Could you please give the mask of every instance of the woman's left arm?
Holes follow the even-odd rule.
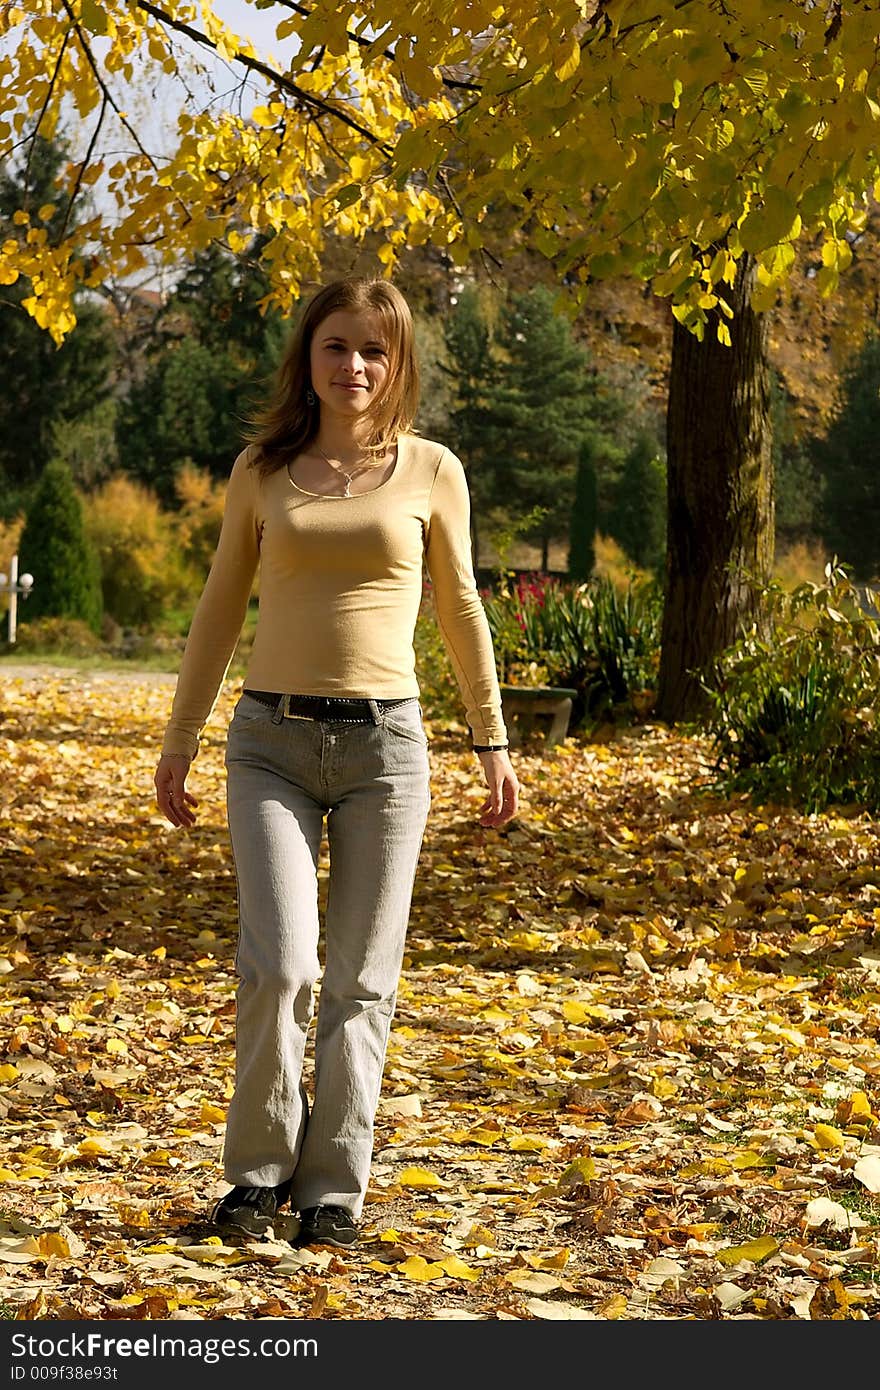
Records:
[[[516,813],[520,787],[506,750],[507,740],[491,633],[473,570],[470,536],[470,500],[463,466],[456,456],[445,450],[438,464],[432,491],[426,555],[439,627],[464,701],[467,720],[490,793],[480,810],[481,824],[488,827],[505,824]],[[499,748],[482,749],[479,745],[503,745]]]

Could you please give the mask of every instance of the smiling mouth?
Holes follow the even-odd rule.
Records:
[[[353,390],[364,390],[368,389],[366,383],[351,383],[342,382],[333,384],[341,389],[352,391]]]

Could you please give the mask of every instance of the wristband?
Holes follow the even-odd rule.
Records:
[[[479,753],[487,751],[506,751],[509,747],[508,743],[493,745],[473,745],[473,751]]]

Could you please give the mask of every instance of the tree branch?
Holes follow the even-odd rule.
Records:
[[[347,126],[374,145],[379,147],[385,155],[390,157],[392,150],[381,141],[377,135],[345,112],[300,87],[290,79],[260,60],[239,52],[235,54],[235,61],[275,83],[281,89],[296,97],[304,106],[329,116]],[[204,33],[172,17],[159,7],[144,0],[135,0],[135,7],[149,14],[161,24],[186,36],[194,42],[216,51],[217,45]]]
[[[72,29],[69,26],[64,35],[46,95],[33,131],[24,174],[24,193],[23,204],[26,209],[29,190],[28,185],[31,163],[40,126],[48,108],[59,72],[61,64]]]
[[[103,97],[98,120],[94,130],[85,156],[80,165],[75,184],[68,202],[62,225],[55,242],[55,246],[60,246],[64,239],[73,207],[80,190],[85,172],[89,164],[104,118],[108,102],[108,96],[105,90]]]
[[[443,84],[451,89],[481,90],[480,84],[450,78],[444,75],[441,68],[441,77]],[[292,11],[304,18],[310,18],[311,11],[294,0],[275,0],[275,3]],[[372,41],[348,29],[346,33],[349,41],[365,48],[370,48],[374,45]],[[382,55],[392,63],[399,63],[399,59],[393,50],[387,48],[382,50]]]
[[[73,13],[68,0],[61,0],[84,55],[91,69],[96,82],[104,96],[105,102],[109,104],[133,140],[137,148],[156,173],[160,173],[157,163],[144,147],[137,134],[125,115],[120,109],[105,83],[98,68],[91,50]],[[191,220],[191,215],[179,196],[175,195],[183,211],[186,223]]]

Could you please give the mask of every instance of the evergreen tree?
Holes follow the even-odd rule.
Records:
[[[808,445],[797,437],[791,399],[777,371],[772,370],[770,381],[771,461],[775,498],[775,530],[777,546],[785,547],[811,539],[819,531],[818,481]]]
[[[134,382],[118,413],[117,440],[121,466],[127,473],[156,491],[167,508],[176,506],[175,477],[186,460],[225,482],[234,456],[241,447],[243,426],[268,384],[283,338],[277,315],[262,316],[257,303],[267,288],[263,270],[255,269],[251,260],[240,263],[218,246],[196,255],[158,316],[142,379]]]
[[[874,582],[880,575],[880,335],[871,335],[842,375],[838,397],[831,424],[824,439],[814,442],[813,456],[824,485],[822,532],[827,548],[853,569],[855,577],[865,582]]]
[[[76,301],[77,325],[59,349],[20,305],[30,291],[23,276],[0,291],[0,377],[4,387],[0,395],[0,518],[10,518],[24,510],[45,465],[52,455],[56,433],[88,418],[111,394],[114,356],[113,336],[103,306],[79,294]],[[0,167],[0,241],[5,237],[5,227],[17,208],[39,209],[52,204],[56,209],[49,220],[40,222],[51,240],[59,231],[66,212],[66,198],[59,195],[56,182],[57,173],[70,156],[63,137],[49,141],[36,136],[28,165],[15,164],[8,158]]]
[[[472,504],[471,515],[472,547],[476,564],[479,556],[479,517],[498,504],[497,477],[491,461],[491,430],[487,413],[495,376],[495,364],[489,327],[482,310],[479,293],[474,286],[466,285],[460,294],[444,325],[444,339],[449,362],[443,369],[452,381],[453,403],[449,416],[449,428],[456,452],[462,461],[468,481]]]
[[[34,577],[34,586],[22,616],[22,622],[44,617],[61,617],[81,620],[96,632],[100,629],[102,610],[100,568],[96,553],[86,536],[81,505],[69,467],[59,460],[53,460],[44,470],[28,511],[19,547],[19,572],[29,571]]]
[[[665,471],[652,440],[645,434],[639,438],[626,456],[617,487],[614,505],[609,521],[608,531],[635,564],[656,574],[663,568],[665,556],[666,516],[666,492]]]
[[[493,394],[487,409],[487,429],[497,487],[508,506],[523,514],[537,507],[545,509],[534,537],[542,546],[542,568],[547,569],[549,545],[554,538],[567,534],[574,497],[578,457],[583,437],[595,425],[600,412],[596,397],[597,380],[586,353],[574,337],[570,322],[555,311],[553,294],[542,285],[513,296],[504,309],[496,345],[504,350],[504,359],[499,358]]]
[[[582,441],[579,452],[569,535],[568,572],[572,580],[585,581],[591,577],[595,566],[595,540],[598,516],[598,491],[595,456],[596,450],[594,437],[588,436]]]

